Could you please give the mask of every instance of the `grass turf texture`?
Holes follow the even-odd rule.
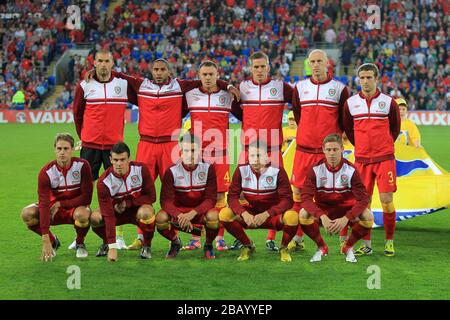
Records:
[[[109,263],[103,258],[96,258],[95,253],[100,243],[99,238],[90,230],[85,240],[90,255],[86,260],[75,259],[75,252],[67,249],[75,234],[72,226],[59,226],[51,228],[63,243],[53,263],[44,263],[40,261],[41,242],[38,236],[27,229],[20,218],[20,212],[23,207],[37,200],[37,174],[41,167],[54,157],[52,146],[53,138],[57,132],[75,132],[73,125],[28,125],[12,124],[0,126],[2,145],[0,177],[1,181],[0,206],[2,219],[0,237],[2,248],[0,252],[0,299],[449,299],[450,275],[448,264],[450,260],[450,209],[398,223],[396,234],[396,257],[390,258],[383,256],[384,229],[375,229],[373,233],[373,247],[375,252],[372,256],[359,258],[356,264],[345,263],[345,257],[339,254],[338,237],[323,236],[330,248],[330,253],[321,263],[311,264],[309,260],[315,251],[315,244],[306,237],[306,251],[291,254],[294,260],[290,263],[281,263],[278,254],[267,252],[265,248],[266,230],[253,230],[248,233],[257,245],[257,251],[251,260],[243,263],[236,262],[238,251],[216,252],[217,260],[205,261],[202,257],[204,251],[181,252],[175,260],[168,261],[163,258],[169,243],[156,232],[153,242],[152,260],[146,261],[139,258],[139,251],[119,251],[119,262]],[[440,165],[449,170],[450,129],[445,127],[421,127],[423,143],[429,153]],[[69,290],[66,284],[69,276],[66,272],[69,265],[78,265],[81,271],[81,290]],[[367,268],[372,265],[380,266],[381,273],[381,290],[371,290],[367,288],[368,273]],[[134,156],[138,138],[136,125],[128,124],[126,128],[125,135]],[[124,228],[126,241],[129,245],[135,236],[135,227],[128,225]],[[228,244],[232,244],[233,238],[226,232],[225,237]],[[184,244],[191,236],[180,233]],[[96,193],[91,206],[98,207]],[[277,235],[277,242],[282,239],[280,231]]]

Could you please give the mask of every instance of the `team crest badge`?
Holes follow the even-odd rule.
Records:
[[[328,93],[332,98],[336,93],[336,89],[330,88],[332,89],[329,89]]]
[[[380,103],[378,104],[380,109],[384,109],[386,105],[387,104],[383,101],[380,101],[382,102],[378,102]]]
[[[219,97],[219,103],[222,105],[224,105],[226,100],[226,97],[223,95]]]
[[[114,89],[114,90],[116,94],[120,94],[121,90],[122,89],[118,86],[117,85]]]
[[[80,175],[79,171],[74,171],[73,173],[72,171],[72,176],[75,180],[79,180],[80,176]]]
[[[348,179],[349,179],[347,175],[346,174],[342,174],[341,177],[341,181],[342,185],[344,185],[348,184]]]
[[[137,175],[133,175],[131,178],[132,183],[135,184],[139,183],[139,177]]]
[[[198,177],[200,180],[204,180],[206,176],[206,173],[204,172],[200,172],[198,173]]]
[[[267,178],[266,176],[266,182],[270,185],[272,185],[274,181],[274,178],[272,176],[268,176]]]
[[[277,93],[278,92],[276,88],[271,88],[270,90],[270,94],[271,96],[275,96]]]

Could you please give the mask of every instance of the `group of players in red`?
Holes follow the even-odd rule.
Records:
[[[244,229],[268,228],[268,248],[279,251],[281,261],[291,261],[290,251],[303,247],[303,233],[307,234],[318,246],[310,262],[320,261],[329,249],[320,234],[319,223],[330,234],[339,234],[346,239],[341,244],[341,251],[349,262],[356,262],[355,255],[372,254],[370,232],[374,221],[370,206],[375,180],[378,186],[386,235],[384,254],[391,257],[395,254],[393,240],[396,216],[393,200],[396,184],[394,142],[400,131],[400,113],[395,100],[377,89],[379,72],[375,64],[363,64],[357,69],[362,91],[350,98],[348,87],[328,76],[326,52],[315,49],[308,54],[313,76],[292,85],[270,77],[269,57],[258,51],[248,58],[252,76],[236,87],[218,79],[218,65],[208,60],[199,66],[199,80],[188,81],[171,78],[169,62],[161,58],[152,63],[152,80],[133,77],[112,71],[114,63],[110,51],[98,51],[95,57],[95,69],[77,86],[73,110],[76,129],[82,143],[80,158],[72,157],[74,138],[68,134],[57,134],[54,144],[57,159],[45,165],[39,174],[38,202],[23,209],[22,217],[28,228],[42,236],[42,260],[51,260],[61,243],[49,230],[50,225],[73,224],[76,230],[76,256],[82,258],[88,255],[83,241],[90,227],[103,240],[96,256],[107,256],[109,261],[117,261],[116,225],[137,224],[142,246],[140,258],[151,259],[151,244],[155,229],[171,242],[166,258],[175,258],[182,247],[178,231],[188,232],[198,236],[205,229],[204,257],[210,259],[216,258],[212,242],[217,238],[223,243],[223,228],[235,237],[241,251],[238,260],[248,260],[255,247]],[[283,168],[282,147],[282,118],[286,103],[291,103],[297,124],[296,150],[291,180]],[[139,106],[139,140],[136,161],[132,161],[129,148],[123,141],[124,113],[128,101]],[[230,176],[228,129],[230,112],[242,121],[242,151],[236,171]],[[344,159],[342,136],[344,132],[355,148],[355,165]],[[156,200],[155,181],[159,175],[162,183],[160,198],[161,210],[155,214],[153,205]],[[90,210],[94,183],[97,179],[99,209]],[[182,118],[189,112],[191,116],[190,132],[181,133]],[[275,233],[284,230],[280,248],[274,245]],[[365,242],[356,250],[352,249],[360,238]],[[99,177],[99,171],[102,163],[106,171]],[[352,230],[350,237],[346,237],[348,225]]]

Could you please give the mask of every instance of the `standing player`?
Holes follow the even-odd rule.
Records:
[[[133,77],[122,73],[114,73],[116,76],[127,80],[129,85],[138,97],[139,119],[138,127],[140,138],[137,148],[136,160],[146,164],[154,181],[159,177],[163,177],[166,170],[175,163],[179,156],[178,138],[180,134],[182,119],[187,113],[187,110],[182,108],[183,97],[184,93],[200,86],[201,82],[197,80],[182,80],[170,77],[170,64],[164,59],[156,59],[152,64],[152,74],[153,80]],[[223,89],[227,89],[234,93],[239,100],[239,94],[238,90],[224,81],[217,80],[217,86]],[[127,249],[139,249],[142,245],[142,235],[138,229],[138,238]]]
[[[202,159],[206,162],[214,165],[217,181],[217,201],[215,207],[219,211],[226,206],[226,196],[230,183],[230,164],[227,150],[228,146],[229,113],[231,113],[240,120],[242,120],[242,110],[237,104],[233,103],[232,95],[226,91],[221,89],[217,86],[218,74],[218,67],[213,61],[203,61],[199,68],[199,77],[201,81],[201,87],[189,91],[185,93],[187,107],[190,113],[191,119],[191,132],[195,135],[201,137],[202,151]],[[219,231],[216,247],[219,251],[226,250],[227,247],[223,238],[224,230],[222,226]],[[186,249],[196,248],[195,242],[199,243],[199,239],[194,236],[187,247],[183,247]]]
[[[303,207],[300,212],[300,222],[304,231],[317,245],[318,249],[310,261],[315,262],[321,261],[323,255],[327,255],[328,248],[320,234],[318,220],[320,220],[326,231],[330,233],[339,233],[350,222],[353,226],[351,235],[342,248],[342,253],[346,254],[346,262],[357,262],[353,252],[353,247],[356,242],[368,233],[373,224],[373,215],[367,207],[369,203],[368,195],[357,171],[351,163],[343,158],[343,142],[340,134],[329,134],[323,141],[323,150],[325,157],[310,168],[307,178],[305,179],[301,195]]]
[[[269,57],[264,53],[260,51],[252,54],[249,59],[252,78],[244,81],[240,83],[241,106],[243,111],[242,131],[243,130],[242,142],[244,146],[244,150],[241,154],[239,164],[247,163],[247,154],[249,144],[256,140],[261,139],[267,143],[270,160],[272,165],[278,167],[283,167],[281,148],[283,143],[282,130],[282,121],[283,113],[286,103],[292,103],[292,88],[288,83],[270,78],[270,70]],[[269,230],[266,240],[266,246],[269,251],[278,251],[275,241],[276,232],[273,230]]]
[[[291,180],[294,187],[294,209],[299,212],[301,208],[301,201],[300,196],[302,187],[311,166],[324,158],[322,146],[323,139],[330,133],[342,133],[342,114],[344,104],[349,95],[349,91],[344,84],[329,77],[327,70],[328,57],[324,51],[316,49],[310,52],[308,56],[310,65],[312,70],[312,74],[310,78],[298,82],[294,87],[293,102],[293,111],[298,123],[298,127],[296,141],[297,143]],[[289,250],[304,249],[303,238],[303,234],[300,225],[297,234],[294,238],[294,240],[289,246]]]
[[[277,230],[283,230],[283,236],[279,252],[282,261],[290,263],[291,259],[287,246],[296,232],[299,220],[297,212],[290,210],[293,204],[291,188],[287,174],[282,167],[272,166],[269,161],[266,144],[260,141],[253,141],[248,148],[248,156],[249,164],[239,166],[233,176],[229,192],[229,208],[222,209],[220,213],[220,219],[227,231],[242,243],[241,253],[237,260],[241,261],[248,260],[254,247],[251,241],[245,233],[244,228],[257,229],[263,228]],[[242,205],[240,201],[241,193],[248,204]]]
[[[82,143],[82,147],[80,153],[80,157],[87,160],[91,166],[94,181],[98,179],[101,165],[106,170],[111,166],[110,159],[110,151],[113,145],[118,142],[123,140],[125,110],[129,101],[134,104],[138,103],[136,95],[126,81],[116,77],[112,74],[112,70],[114,63],[112,55],[109,51],[101,50],[96,53],[94,62],[95,72],[91,81],[82,80],[76,87],[73,108],[74,120],[77,133]],[[119,238],[118,240],[120,250],[126,248],[123,238]]]
[[[397,140],[406,145],[413,146],[417,148],[421,147],[421,138],[420,133],[415,123],[411,120],[407,118],[408,110],[408,105],[406,100],[402,98],[399,98],[395,100],[399,108],[401,120],[401,131],[399,136]]]
[[[54,144],[56,159],[48,163],[41,169],[38,179],[38,202],[25,207],[22,211],[21,217],[30,230],[41,236],[42,240],[42,249],[41,260],[46,261],[51,261],[60,245],[59,239],[50,232],[50,225],[73,224],[77,234],[76,241],[76,258],[84,258],[89,256],[84,243],[84,239],[89,229],[90,210],[88,207],[91,203],[93,188],[93,183],[91,170],[88,161],[71,156],[74,150],[74,139],[69,133],[58,133],[55,139]]]
[[[163,177],[160,200],[162,209],[158,213],[156,217],[156,225],[159,233],[172,242],[169,250],[166,255],[166,258],[175,258],[181,247],[181,242],[175,230],[179,230],[200,235],[201,229],[195,228],[194,225],[204,225],[206,232],[206,238],[204,248],[204,256],[208,259],[214,259],[215,255],[212,243],[217,235],[219,227],[219,221],[218,210],[214,208],[217,198],[216,174],[213,165],[200,161],[201,143],[199,138],[188,133],[182,137],[181,144],[182,160],[168,169]]]
[[[143,232],[143,245],[140,256],[143,259],[151,259],[151,241],[154,235],[155,221],[155,217],[154,210],[152,206],[156,199],[156,193],[153,180],[146,166],[142,163],[131,161],[129,148],[124,142],[118,142],[112,147],[111,152],[110,159],[112,166],[105,171],[97,182],[97,189],[100,208],[95,210],[91,216],[91,223],[93,230],[103,241],[97,253],[97,257],[108,255],[108,261],[117,261],[116,225],[131,224],[138,225]]]
[[[393,201],[393,194],[396,190],[396,168],[394,150],[394,142],[400,133],[401,121],[398,106],[394,99],[378,90],[377,83],[379,72],[377,66],[368,62],[358,67],[358,74],[362,91],[346,100],[344,111],[344,126],[348,139],[355,147],[355,166],[359,172],[370,197],[370,204],[376,180],[383,212],[383,220],[386,237],[384,255],[389,256],[395,255],[393,238],[396,224],[396,213]],[[364,244],[354,253],[357,255],[372,254],[370,232],[364,239]]]

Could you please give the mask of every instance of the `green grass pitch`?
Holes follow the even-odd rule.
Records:
[[[96,258],[95,253],[100,243],[99,239],[91,230],[87,236],[86,243],[90,256],[84,260],[75,259],[75,252],[67,249],[75,235],[72,226],[60,226],[51,228],[63,243],[53,263],[44,263],[39,260],[41,247],[41,240],[24,226],[20,218],[21,208],[37,200],[37,174],[41,167],[53,157],[52,143],[55,133],[66,131],[75,134],[74,125],[31,125],[9,124],[0,126],[1,147],[0,240],[0,299],[242,299],[352,299],[449,299],[450,277],[449,265],[450,257],[450,209],[398,223],[396,234],[396,257],[390,258],[383,256],[384,229],[376,229],[373,233],[374,255],[360,258],[357,264],[346,263],[344,257],[338,253],[338,237],[324,236],[330,247],[330,254],[319,264],[308,263],[316,248],[311,239],[306,239],[306,251],[294,253],[292,263],[282,263],[277,254],[267,252],[265,248],[265,230],[250,231],[249,235],[256,243],[257,251],[251,260],[243,263],[236,262],[238,251],[218,253],[215,261],[205,261],[202,257],[202,251],[181,252],[176,259],[169,261],[163,259],[169,243],[156,232],[152,248],[153,258],[149,261],[143,261],[138,257],[139,251],[119,251],[119,262],[109,263],[103,258]],[[432,157],[446,170],[450,170],[450,127],[421,127],[423,144]],[[68,277],[67,268],[72,265],[78,266],[81,271],[81,289],[70,290],[67,286]],[[374,265],[380,268],[381,289],[368,289],[368,267]],[[128,124],[125,130],[126,140],[132,149],[134,159],[138,136],[136,125]],[[135,236],[135,226],[125,226],[125,238],[128,245]],[[233,238],[226,232],[225,239],[230,244]],[[182,232],[181,236],[184,243],[190,238]],[[91,207],[98,206],[96,193]],[[277,240],[281,240],[281,233],[277,234]]]

